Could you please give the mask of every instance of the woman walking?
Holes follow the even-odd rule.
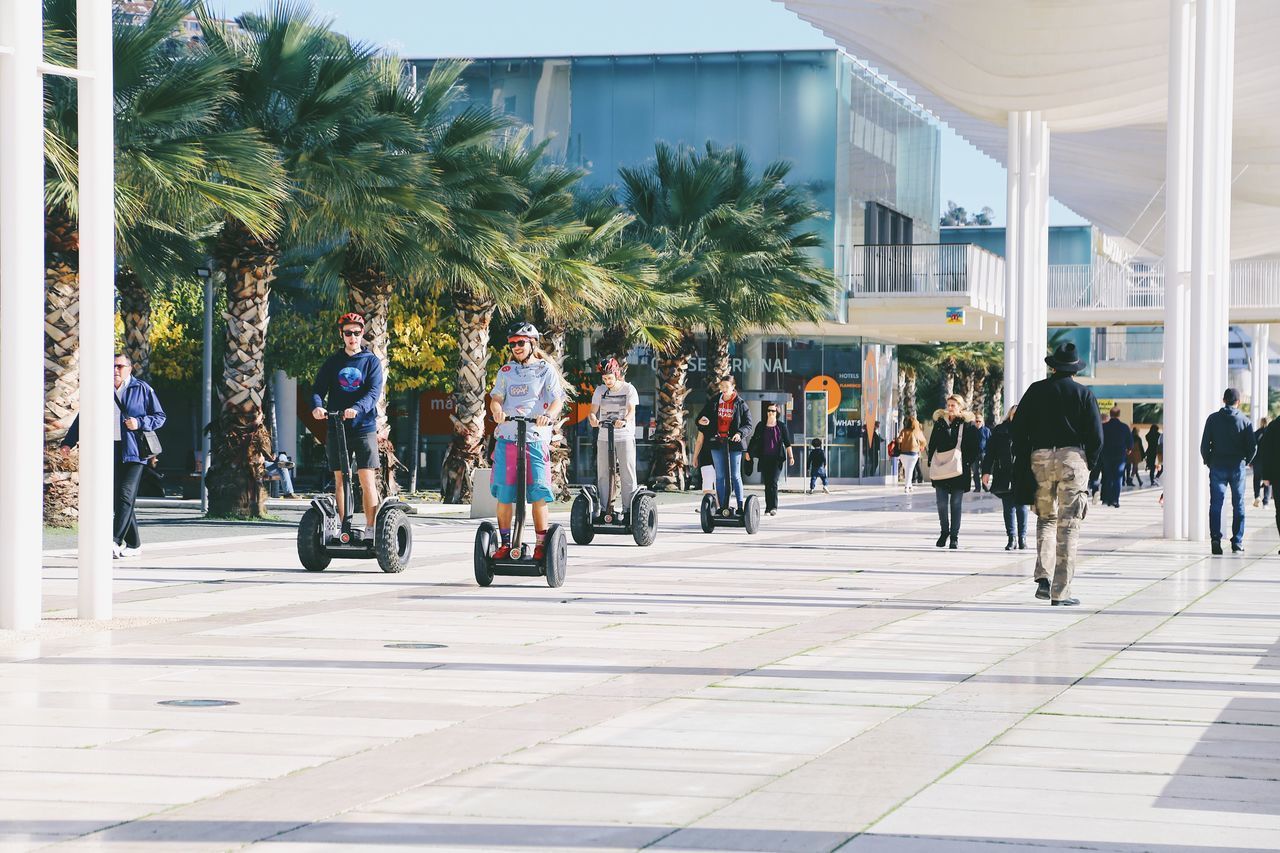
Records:
[[[958,536],[961,520],[963,496],[972,487],[972,477],[968,475],[978,455],[978,437],[973,425],[974,415],[965,409],[964,398],[955,394],[947,396],[945,409],[935,411],[934,427],[927,446],[927,461],[930,478],[935,491],[941,530],[936,546],[940,548],[949,543],[950,549],[958,549]]]
[[[752,433],[745,458],[749,461],[754,459],[758,462],[763,484],[765,488],[765,512],[772,516],[777,515],[778,503],[778,479],[784,463],[789,465],[794,463],[791,434],[787,425],[781,421],[778,405],[774,403],[765,403],[764,422]]]
[[[1158,424],[1153,424],[1149,429],[1146,436],[1146,465],[1149,476],[1149,483],[1154,486],[1158,484],[1158,476],[1162,475],[1162,436]]]
[[[896,438],[899,464],[904,474],[904,490],[906,494],[911,494],[913,490],[913,481],[918,463],[920,452],[926,445],[926,439],[918,421],[915,417],[908,417],[902,429]]]
[[[1126,485],[1132,486],[1136,485],[1140,487],[1143,485],[1140,474],[1140,469],[1145,459],[1145,448],[1137,426],[1133,426],[1131,431],[1132,439],[1131,447],[1126,458],[1125,477]]]
[[[982,464],[983,484],[987,490],[1001,499],[1007,540],[1005,551],[1017,549],[1026,549],[1026,532],[1028,516],[1028,505],[1017,503],[1014,490],[1015,468],[1012,434],[1012,422],[1018,408],[1015,404],[1009,410],[1005,420],[993,429]]]

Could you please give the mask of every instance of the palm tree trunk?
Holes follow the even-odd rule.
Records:
[[[263,455],[270,452],[270,439],[265,426],[263,403],[266,380],[264,358],[269,316],[269,296],[278,261],[276,245],[255,239],[239,222],[228,221],[218,245],[219,266],[225,277],[227,301],[224,367],[219,389],[220,405],[217,428],[213,432],[212,462],[207,479],[210,515],[249,518],[262,517],[265,504]]]
[[[46,220],[45,296],[46,300],[44,410],[45,464],[44,475],[44,523],[54,526],[69,526],[75,524],[78,517],[78,452],[65,459],[60,456],[59,446],[78,410],[79,368],[79,327],[78,234],[73,221],[60,211],[49,210]]]
[[[469,503],[472,498],[471,472],[476,468],[489,467],[483,453],[486,389],[486,374],[490,327],[496,304],[459,288],[453,295],[458,327],[459,350],[454,411],[451,415],[453,438],[443,463],[442,482],[442,496],[445,503]]]
[[[553,490],[558,500],[568,501],[572,499],[569,484],[572,453],[563,428],[568,419],[567,409],[572,403],[576,390],[567,382],[562,382],[566,403],[561,415],[552,426],[552,437],[550,443],[550,471]],[[545,330],[541,345],[548,358],[554,362],[563,378],[566,353],[566,326],[545,320],[543,326]]]
[[[728,339],[715,335],[708,334],[707,345],[708,360],[706,377],[708,394],[713,396],[720,394],[720,382],[724,379],[731,377],[732,373],[729,349],[730,343]]]
[[[693,341],[687,337],[674,351],[658,354],[656,361],[658,385],[658,413],[653,470],[650,479],[655,489],[664,490],[677,487],[683,480],[682,469],[685,464],[685,398],[689,392],[688,373],[693,351]]]
[[[957,366],[956,362],[952,359],[945,359],[941,366],[942,381],[941,386],[941,407],[945,408],[947,397],[955,393],[955,389]]]
[[[903,400],[903,407],[904,417],[918,418],[917,393],[917,374],[914,367],[906,367],[904,373]]]
[[[973,389],[972,409],[976,415],[982,416],[985,420],[989,420],[986,412],[987,404],[987,375],[985,370],[975,372],[974,376]]]
[[[380,457],[379,478],[380,495],[389,496],[398,493],[399,489],[395,474],[396,469],[404,467],[397,458],[389,436],[390,424],[387,412],[390,393],[389,336],[389,313],[393,283],[381,269],[376,266],[355,263],[348,266],[344,273],[348,286],[348,294],[352,307],[365,318],[364,339],[370,350],[379,359],[384,379],[383,392],[376,404],[377,414],[376,429]]]
[[[1004,413],[1003,390],[1003,384],[1002,379],[998,381],[993,378],[991,397],[991,402],[993,421],[1001,419]]]
[[[116,275],[116,287],[120,300],[120,310],[124,331],[124,349],[133,366],[134,375],[147,382],[151,382],[150,365],[150,340],[152,323],[151,310],[151,295],[133,270],[127,267],[120,267]]]

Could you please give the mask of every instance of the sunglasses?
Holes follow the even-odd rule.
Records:
[[[528,340],[524,339],[519,339],[521,340],[510,341],[510,345],[514,348],[524,346],[531,346],[532,342]]]
[[[357,329],[355,330],[342,330],[342,335],[345,337],[357,337],[361,335],[363,330]]]
[[[114,364],[113,366],[115,370],[122,370],[130,368],[132,366],[129,364]]]

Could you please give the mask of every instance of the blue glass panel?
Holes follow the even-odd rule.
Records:
[[[616,173],[619,166],[639,163],[652,156],[655,137],[654,128],[655,100],[654,77],[654,59],[650,56],[637,57],[616,57],[614,67],[613,154],[607,179],[603,174],[594,175],[595,182],[602,184],[617,182]],[[596,172],[603,173],[602,164],[597,163]]]
[[[614,86],[613,79],[613,63],[610,58],[588,57],[572,59],[572,111],[568,158],[570,162],[607,175],[614,172],[613,137]],[[612,182],[612,178],[602,178],[592,182],[606,184]]]
[[[780,55],[775,53],[750,53],[741,55],[739,65],[740,95],[741,101],[738,113],[738,133],[735,141],[747,150],[756,169],[780,157],[781,115],[781,80]]]
[[[654,67],[654,98],[655,108],[653,129],[655,140],[663,140],[672,144],[700,145],[705,140],[699,139],[696,131],[695,66],[693,56],[656,56]]]
[[[700,148],[708,139],[722,145],[733,145],[737,140],[737,116],[739,100],[738,62],[735,54],[711,54],[698,57],[696,64],[694,109],[695,113],[695,126],[693,144]]]

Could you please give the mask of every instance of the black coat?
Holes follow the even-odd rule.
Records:
[[[724,442],[728,449],[741,451],[745,449],[752,433],[753,426],[748,406],[739,393],[735,399],[734,412],[728,431],[729,438]],[[704,441],[714,447],[719,446],[717,432],[717,407],[722,395],[716,394],[708,400],[696,420],[707,418],[709,423],[705,426],[699,424],[699,428],[706,436]],[[741,440],[737,442],[731,440],[735,434],[740,434]]]
[[[963,466],[962,472],[959,476],[931,481],[935,489],[968,492],[972,486],[972,466],[979,458],[979,444],[977,430],[972,421],[962,417],[950,422],[944,417],[939,416],[935,421],[926,452],[926,460],[931,461],[935,453],[954,449],[957,445],[958,435],[963,437],[959,439]]]
[[[1280,418],[1270,423],[1259,442],[1257,455],[1261,458],[1261,462],[1256,464],[1255,469],[1260,479],[1265,479],[1274,486],[1280,486]]]
[[[765,458],[763,450],[764,436],[767,426],[763,423],[754,427],[746,450],[753,460],[761,460]],[[786,451],[793,443],[792,435],[787,424],[779,419],[777,425],[780,429],[780,442],[773,458],[780,460],[786,460]]]
[[[981,468],[984,475],[991,475],[989,490],[994,494],[1001,497],[1012,494],[1014,489],[1015,471],[1011,422],[1006,420],[992,429],[982,461]]]

